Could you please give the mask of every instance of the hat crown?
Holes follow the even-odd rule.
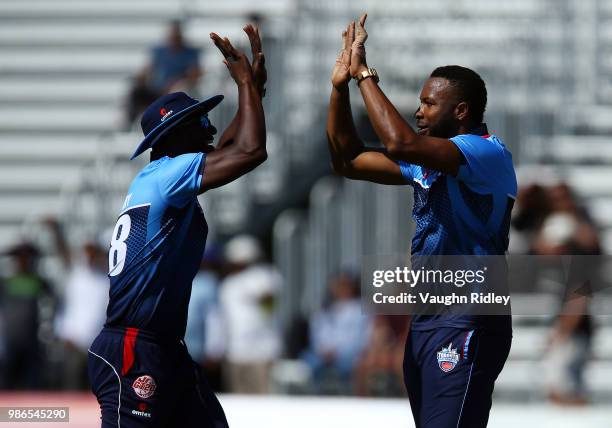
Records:
[[[161,97],[156,100],[144,111],[141,121],[141,127],[145,136],[130,159],[133,159],[148,149],[153,147],[160,138],[165,135],[174,127],[184,121],[198,114],[202,115],[207,113],[213,108],[220,103],[223,98],[220,94],[209,98],[203,101],[198,101],[181,92],[175,92]]]
[[[163,96],[158,99],[147,107],[142,116],[141,123],[141,127],[144,135],[147,135],[154,129],[166,120],[181,111],[198,103],[198,101],[190,97],[183,92],[175,92]]]

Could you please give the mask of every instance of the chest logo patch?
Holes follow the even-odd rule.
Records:
[[[457,348],[452,348],[452,341],[448,347],[443,347],[437,354],[437,359],[439,367],[443,372],[449,372],[455,368],[459,360],[459,355],[457,352]]]
[[[421,186],[422,188],[427,189],[431,187],[431,186],[441,174],[439,171],[430,170],[423,168],[420,169],[420,174],[416,174],[413,180]]]
[[[149,398],[153,395],[157,387],[156,383],[152,377],[148,375],[144,375],[139,377],[133,382],[132,387],[137,396],[144,399]]]

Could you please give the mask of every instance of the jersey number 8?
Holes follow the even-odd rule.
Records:
[[[130,232],[131,226],[131,220],[129,214],[123,214],[117,221],[116,226],[115,226],[110,244],[109,257],[109,276],[115,276],[121,273],[124,267],[127,253],[127,246],[126,241]]]

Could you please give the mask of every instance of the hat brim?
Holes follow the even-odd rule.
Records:
[[[159,139],[170,131],[174,127],[186,119],[198,113],[202,114],[208,112],[218,105],[223,100],[224,96],[222,95],[216,95],[180,111],[172,115],[165,121],[161,123],[147,134],[129,160],[132,160],[154,145]]]

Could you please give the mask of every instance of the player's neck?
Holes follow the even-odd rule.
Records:
[[[464,124],[460,125],[456,135],[470,134],[483,135],[488,133],[487,129],[487,125],[484,123],[472,123],[468,124]]]

